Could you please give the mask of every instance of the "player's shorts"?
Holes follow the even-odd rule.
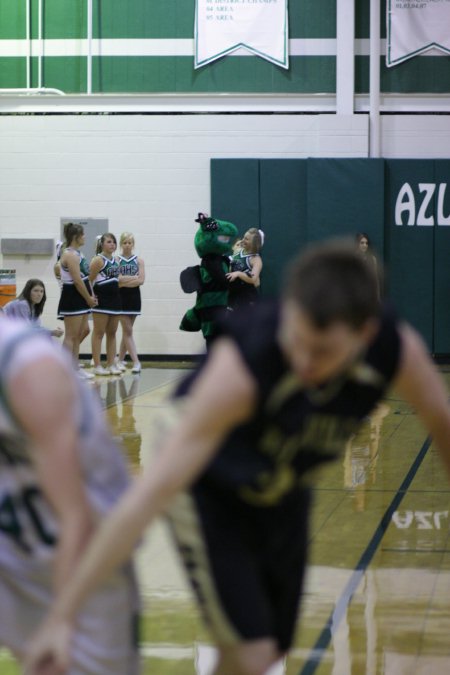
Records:
[[[63,284],[57,312],[58,317],[70,316],[74,316],[91,312],[90,308],[83,297],[80,294],[74,284]],[[87,278],[84,283],[90,295],[91,291],[89,281]]]
[[[282,504],[269,508],[250,506],[233,497],[219,495],[217,491],[196,488],[194,492],[180,494],[175,500],[168,515],[174,537],[206,624],[219,645],[232,645],[241,642],[267,638],[276,640],[281,654],[291,646],[297,619],[306,559],[307,527],[310,497],[309,491],[305,490],[285,499]]]
[[[66,675],[139,675],[141,668],[138,650],[138,636],[137,632],[139,608],[137,587],[133,572],[130,567],[127,571],[114,576],[89,598],[78,618],[72,642],[71,665]],[[0,566],[0,603],[2,619],[0,623],[0,646],[6,646],[19,657],[26,643],[39,625],[49,608],[51,600],[51,578],[43,579],[40,574],[38,580],[31,577],[21,578],[20,574],[7,574]]]
[[[140,315],[141,311],[141,295],[139,287],[133,287],[129,288],[125,287],[120,287],[121,307],[122,311],[121,313],[125,315],[135,316]]]
[[[91,309],[93,313],[100,313],[114,315],[121,315],[121,301],[119,291],[118,283],[115,281],[111,282],[94,285],[94,293],[99,303]]]

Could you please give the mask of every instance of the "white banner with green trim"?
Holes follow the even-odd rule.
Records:
[[[288,43],[288,0],[196,0],[195,23],[195,68],[199,68],[239,49],[244,48],[252,53],[286,69],[289,67]]]
[[[432,49],[437,49],[450,54],[450,0],[421,0],[417,1],[407,0],[387,0],[387,44],[386,65],[390,67]]]

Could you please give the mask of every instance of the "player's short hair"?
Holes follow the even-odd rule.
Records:
[[[355,329],[360,328],[369,318],[376,317],[380,311],[377,280],[373,267],[354,250],[354,243],[347,240],[333,240],[310,246],[291,263],[285,280],[283,297],[297,303],[319,329],[324,329],[336,322],[343,322]]]

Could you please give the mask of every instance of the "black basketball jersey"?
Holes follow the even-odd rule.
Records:
[[[334,459],[344,450],[346,443],[363,418],[367,416],[381,398],[395,375],[400,357],[400,338],[396,319],[388,308],[381,313],[379,330],[368,349],[344,372],[317,388],[305,388],[289,367],[278,345],[276,337],[279,323],[278,306],[262,304],[230,317],[223,328],[223,333],[233,339],[247,367],[257,381],[259,394],[257,406],[252,418],[232,431],[222,444],[217,454],[198,481],[199,485],[231,493],[248,503],[264,506],[275,505],[283,498],[303,485],[312,469],[320,464]],[[207,361],[207,360],[177,388],[176,397],[188,393],[192,383]]]

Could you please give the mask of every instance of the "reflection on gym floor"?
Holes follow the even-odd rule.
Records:
[[[293,650],[286,663],[280,663],[269,675],[412,675],[447,675],[450,671],[450,557],[449,533],[450,487],[443,466],[411,409],[392,394],[373,413],[349,443],[342,461],[325,467],[318,478],[311,528],[311,549],[300,623]],[[215,659],[215,652],[201,623],[163,522],[159,522],[143,539],[137,557],[144,602],[141,645],[146,675],[209,675]],[[166,396],[184,372],[174,369],[145,368],[138,377],[127,373],[119,378],[104,378],[94,385],[103,401],[114,435],[121,441],[134,473],[148,463],[152,453],[152,431],[165,409]],[[17,675],[19,671],[6,654],[0,652],[0,675]]]

